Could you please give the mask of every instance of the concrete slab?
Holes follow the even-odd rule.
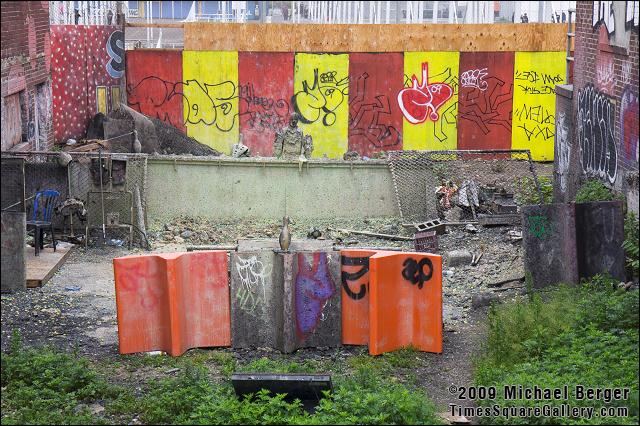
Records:
[[[523,245],[525,249],[525,271],[531,275],[534,287],[542,288],[552,284],[561,283],[574,284],[578,282],[578,264],[576,254],[576,222],[574,204],[559,204],[531,205],[522,206],[523,226]]]
[[[609,201],[605,202],[575,203],[575,211],[578,265],[580,278],[588,278],[598,274],[608,273],[614,278],[621,281],[626,281],[625,260],[625,254],[622,245],[624,238],[624,230],[623,201]]]
[[[289,353],[301,347],[338,347],[341,343],[341,304],[340,277],[340,253],[329,251],[318,252],[302,251],[295,253],[276,253],[277,260],[274,272],[274,281],[283,283],[283,305],[282,327],[278,329],[277,347],[281,352]]]
[[[258,250],[267,250],[280,249],[279,242],[277,239],[239,239],[237,252],[250,252]],[[292,240],[289,250],[293,252],[302,251],[331,250],[333,249],[334,240],[320,240],[310,239],[308,240]]]
[[[282,283],[273,280],[274,265],[276,261],[276,254],[270,250],[259,250],[238,253],[231,252],[230,264],[231,284],[231,333],[232,347],[237,348],[266,347],[276,348],[276,338],[280,322],[276,319],[282,316],[283,303],[282,292]]]
[[[25,249],[26,218],[24,212],[1,212],[1,244],[1,293],[13,292],[26,289],[26,272]]]

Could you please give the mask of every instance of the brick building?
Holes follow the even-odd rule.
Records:
[[[30,2],[8,1],[1,4],[1,112],[2,116],[1,145],[2,149],[45,150],[53,144],[51,84],[50,73],[50,62],[51,54],[50,43],[49,2],[45,1]]]
[[[635,204],[633,210],[637,209],[638,169],[638,1],[577,1],[576,8],[574,81],[572,87],[559,87],[557,100],[556,165],[556,199],[567,201],[572,199],[579,184],[585,177],[597,177],[610,186],[630,194],[630,204]]]

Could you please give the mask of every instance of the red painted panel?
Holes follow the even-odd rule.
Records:
[[[293,83],[294,53],[256,52],[239,52],[238,59],[239,85],[238,89],[239,99],[240,129],[243,144],[249,147],[252,156],[272,156],[276,131],[288,125],[289,116],[293,111],[290,104],[290,100],[293,94]]]
[[[511,149],[511,121],[513,90],[514,52],[460,52],[458,122],[458,149]]]
[[[126,72],[128,103],[130,107],[142,113],[162,120],[185,132],[181,83],[182,79],[182,51],[146,50],[129,50],[126,55],[127,63]]]
[[[396,100],[398,92],[403,89],[403,53],[351,53],[349,67],[349,150],[358,152],[362,156],[371,156],[375,153],[381,151],[402,149],[402,115]]]
[[[97,86],[105,86],[107,111],[109,111],[112,101],[110,97],[111,87],[120,86],[124,65],[124,51],[122,31],[114,26],[95,26],[51,25],[52,64],[51,68],[52,80],[53,112],[55,140],[61,142],[71,138],[80,138],[85,136],[88,121],[97,113]],[[122,43],[116,45],[116,39],[121,39]],[[120,37],[112,36],[119,33]]]
[[[84,27],[71,25],[51,25],[52,62],[51,66],[54,137],[56,141],[65,141],[69,138],[77,138],[83,135],[86,129],[87,121],[87,99],[86,94],[87,82],[85,53],[86,49]]]
[[[230,346],[230,315],[227,264],[227,253],[223,251],[203,251],[188,253],[172,253],[122,257],[113,259],[116,295],[119,341],[119,349],[121,354],[159,350],[163,350],[174,356],[180,355],[192,347]]]

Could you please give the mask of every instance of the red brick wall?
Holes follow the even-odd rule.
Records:
[[[18,93],[21,100],[22,135],[21,140],[28,143],[25,149],[36,149],[36,136],[39,135],[39,148],[43,151],[53,144],[51,109],[50,62],[51,56],[49,26],[49,2],[43,1],[22,2],[18,1],[2,2],[1,15],[1,49],[2,71],[1,75],[2,117],[2,149],[8,148],[9,129],[4,125],[6,117],[10,115],[9,108],[14,108],[14,103],[4,99]]]
[[[574,122],[576,126],[575,136],[578,142],[573,146],[580,147],[583,155],[591,156],[591,163],[605,165],[607,156],[615,156],[617,167],[608,166],[609,171],[617,174],[613,183],[606,173],[599,173],[602,180],[618,188],[625,188],[623,176],[628,170],[637,171],[638,121],[637,107],[638,87],[638,27],[627,29],[621,19],[616,20],[615,33],[610,35],[602,22],[593,27],[593,1],[578,1],[576,5],[576,26],[574,80]],[[588,112],[596,113],[591,119],[599,118],[604,124],[604,130],[611,130],[613,144],[609,143],[609,138],[601,138],[594,130],[592,139],[585,143],[586,139],[580,136],[583,121],[579,116],[580,93],[584,96],[589,85],[593,85],[593,96],[588,99],[596,99],[600,106],[611,107],[611,114],[603,114],[595,108]],[[627,47],[615,46],[615,39],[620,39],[624,33],[629,42]],[[623,12],[617,16],[624,16],[625,2],[613,2]],[[604,148],[600,151],[597,146],[600,138],[603,142]],[[593,150],[585,153],[585,145],[589,145],[586,151]],[[586,170],[594,175],[594,170]],[[586,131],[588,137],[592,132]]]

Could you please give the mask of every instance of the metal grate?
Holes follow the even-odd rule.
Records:
[[[528,150],[483,150],[465,151],[461,150],[441,151],[407,151],[388,151],[388,163],[391,171],[397,202],[401,217],[405,221],[419,222],[443,216],[435,190],[442,184],[448,182],[458,187],[460,193],[476,196],[471,189],[475,190],[476,186],[497,189],[516,194],[523,189],[522,178],[532,179],[539,196],[540,191],[535,168]]]

